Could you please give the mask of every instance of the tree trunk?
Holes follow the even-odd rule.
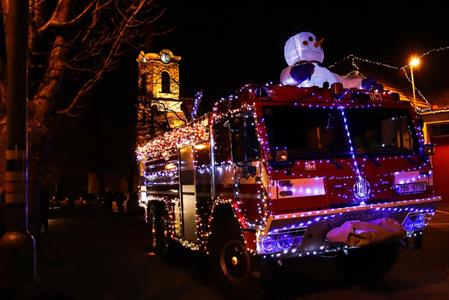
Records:
[[[7,137],[6,114],[7,93],[6,76],[6,57],[0,57],[0,157],[3,159],[0,159],[0,187],[4,187],[5,176],[6,168],[6,161],[5,157],[7,146]],[[5,0],[0,0],[0,11],[2,14],[0,17],[2,23],[0,26],[3,26],[4,40],[2,40],[1,51],[6,53],[6,22],[4,19],[4,14],[7,10],[8,5]],[[0,216],[2,218],[4,216]]]
[[[33,234],[39,231],[41,218],[40,211],[40,193],[42,182],[45,172],[44,168],[45,164],[49,132],[49,110],[59,91],[60,83],[64,74],[64,61],[67,47],[65,47],[66,39],[61,35],[57,35],[54,40],[52,50],[48,58],[48,67],[40,84],[34,96],[28,103],[28,192],[29,206],[30,230]],[[69,16],[70,1],[61,1],[62,4],[53,16],[57,21],[64,22],[68,20]]]

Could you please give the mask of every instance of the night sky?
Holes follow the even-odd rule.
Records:
[[[329,65],[352,53],[359,56],[399,66],[406,65],[411,54],[424,52],[429,49],[449,45],[449,24],[447,18],[447,9],[444,2],[430,1],[421,1],[417,4],[407,1],[236,1],[171,1],[167,14],[167,23],[172,23],[176,28],[174,32],[160,39],[155,45],[155,51],[167,47],[183,57],[181,68],[182,93],[186,96],[193,95],[194,91],[201,88],[213,97],[224,96],[248,82],[279,81],[279,73],[286,65],[283,55],[284,42],[292,35],[301,31],[310,31],[326,39],[323,45],[325,56],[324,65]],[[426,57],[416,74],[416,83],[423,91],[425,95],[435,96],[445,92],[448,100],[449,72],[449,50],[441,54],[437,54]]]
[[[398,66],[405,65],[412,54],[418,54],[430,49],[449,45],[449,29],[444,1],[421,1],[418,6],[404,0],[400,5],[393,1],[359,1],[355,2],[341,1],[314,1],[310,3],[303,1],[185,1],[167,1],[168,9],[159,25],[161,29],[174,28],[172,32],[155,40],[145,52],[158,52],[164,48],[171,49],[175,54],[181,56],[181,93],[183,97],[192,97],[197,90],[204,89],[206,107],[219,97],[228,95],[246,83],[278,82],[280,72],[286,65],[283,55],[284,42],[292,35],[301,31],[310,31],[326,39],[323,45],[325,55],[324,66],[329,65],[352,53],[358,56]],[[90,104],[85,114],[81,118],[60,120],[61,128],[66,128],[53,136],[53,140],[69,135],[73,136],[72,143],[62,143],[57,147],[65,147],[65,156],[72,158],[72,166],[80,171],[95,170],[126,172],[133,163],[133,156],[135,120],[135,103],[137,96],[136,53],[124,59],[122,66],[103,80],[87,100]],[[415,74],[416,84],[428,98],[449,99],[449,50],[442,53],[427,56]]]

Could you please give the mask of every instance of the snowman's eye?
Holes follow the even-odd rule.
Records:
[[[313,37],[309,36],[308,40],[309,38],[309,41],[313,42],[312,41],[314,40]]]
[[[306,47],[308,44],[308,42],[307,41],[303,41],[303,43]]]

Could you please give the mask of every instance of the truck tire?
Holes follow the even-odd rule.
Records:
[[[248,282],[251,276],[253,265],[252,257],[247,250],[241,235],[241,230],[236,221],[231,219],[223,222],[212,233],[214,237],[210,245],[210,260],[212,271],[216,278],[218,283],[225,293],[234,293],[238,294],[245,286]]]
[[[163,256],[167,256],[169,255],[172,244],[169,231],[167,214],[164,209],[155,205],[151,205],[148,210],[147,216],[148,224],[148,232],[150,244],[150,250],[159,255]]]
[[[391,270],[395,263],[399,254],[400,246],[399,242],[390,242],[381,244],[367,246],[363,248],[354,249],[349,251],[348,254],[340,254],[335,261],[337,267],[344,277],[351,280],[362,281],[373,281],[378,280]]]

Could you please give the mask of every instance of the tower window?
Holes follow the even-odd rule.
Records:
[[[161,75],[162,87],[162,92],[165,93],[170,93],[170,77],[169,73],[164,71]]]

